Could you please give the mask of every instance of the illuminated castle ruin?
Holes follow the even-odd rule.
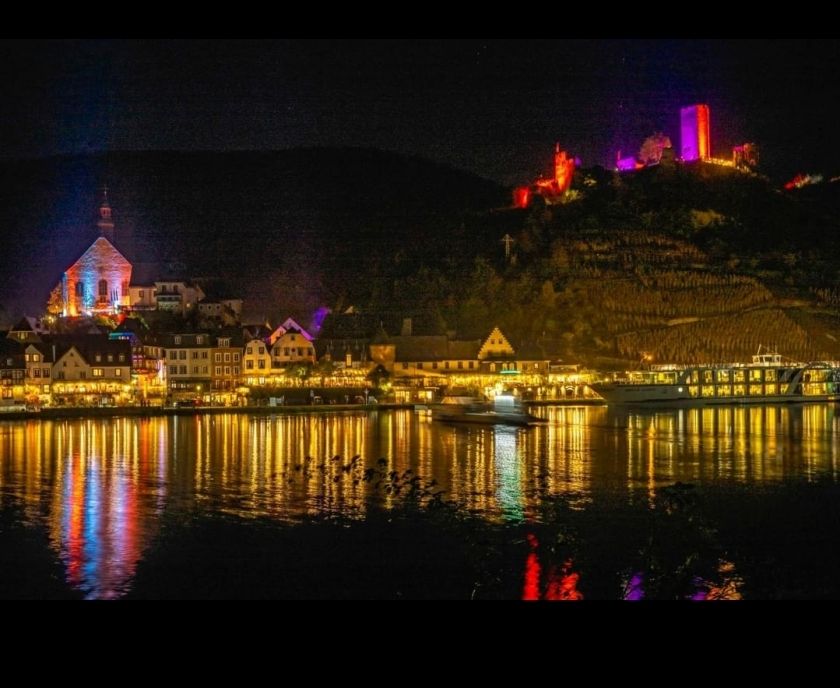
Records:
[[[540,178],[528,186],[515,187],[513,194],[514,207],[527,208],[532,201],[534,196],[540,196],[548,204],[553,204],[559,201],[571,185],[576,165],[576,161],[573,157],[569,157],[566,152],[561,149],[557,142],[554,157],[554,178],[546,179]]]
[[[133,265],[113,246],[114,225],[106,193],[100,209],[100,218],[97,224],[101,234],[76,262],[65,271],[60,282],[52,292],[49,309],[53,313],[69,316],[116,313],[120,307],[129,305],[129,285]]]
[[[705,161],[711,159],[710,119],[708,105],[698,104],[681,108],[680,112],[681,132],[681,157],[684,162],[699,160]]]
[[[733,147],[733,164],[736,168],[750,170],[754,170],[758,168],[759,162],[759,149],[756,143],[745,143],[741,145]]]
[[[683,162],[700,161],[721,163],[711,157],[710,114],[709,106],[703,103],[680,108],[681,155],[675,156],[669,138],[660,132],[645,140],[638,156],[622,157],[620,151],[616,157],[616,170],[620,172],[634,171],[666,161],[671,162],[676,156]],[[746,149],[751,152],[753,144],[745,144]]]

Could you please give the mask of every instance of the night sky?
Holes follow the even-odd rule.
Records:
[[[652,40],[552,41],[16,41],[0,43],[0,82],[5,106],[0,111],[0,156],[7,159],[116,150],[176,149],[185,150],[282,149],[299,146],[367,146],[427,157],[509,184],[525,181],[548,169],[554,140],[582,159],[583,164],[612,166],[618,149],[625,155],[637,153],[644,137],[660,129],[678,143],[678,107],[701,101],[711,106],[713,154],[728,158],[733,144],[757,140],[767,170],[780,177],[799,171],[837,173],[840,133],[832,104],[840,102],[840,41],[676,41]]]

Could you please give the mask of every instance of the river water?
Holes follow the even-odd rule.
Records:
[[[223,557],[229,534],[226,524],[269,523],[290,531],[315,518],[340,517],[363,524],[370,509],[397,505],[409,486],[426,498],[435,494],[470,519],[470,529],[510,527],[521,539],[523,566],[510,571],[511,587],[526,597],[549,597],[572,585],[571,598],[584,596],[579,564],[565,559],[553,566],[554,580],[546,582],[550,566],[538,563],[536,537],[560,517],[576,523],[576,551],[592,570],[596,558],[612,569],[622,567],[610,557],[637,534],[640,514],[670,515],[686,491],[706,499],[701,540],[714,530],[716,551],[709,558],[720,579],[715,585],[698,585],[699,596],[740,597],[752,589],[755,596],[834,596],[840,592],[824,582],[840,571],[834,559],[838,473],[840,466],[840,419],[833,404],[622,410],[605,407],[543,407],[532,410],[550,422],[535,428],[444,425],[409,410],[276,416],[235,414],[172,417],[0,422],[0,506],[6,527],[42,536],[68,590],[86,598],[118,598],[139,592],[136,572],[150,552],[165,552],[164,559],[178,557],[177,548],[165,548],[174,522],[181,537],[195,527],[205,535],[219,529],[216,557]],[[652,546],[611,583],[591,584],[588,596],[644,598]],[[678,558],[684,537],[661,545]],[[810,566],[818,568],[822,558],[826,575],[794,573]],[[652,540],[640,537],[639,546],[621,555],[631,559]],[[768,579],[767,566],[792,573]],[[682,525],[692,530],[699,521],[691,512]],[[566,518],[545,505],[562,502]],[[8,584],[1,594],[14,597],[17,591]]]

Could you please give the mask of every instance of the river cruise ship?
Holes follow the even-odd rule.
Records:
[[[650,370],[627,372],[591,385],[592,389],[610,403],[622,404],[691,402],[707,404],[754,403],[772,403],[840,400],[840,366],[835,362],[796,363],[789,360],[774,352],[759,353],[748,363],[714,364],[691,366],[665,365],[651,366]]]

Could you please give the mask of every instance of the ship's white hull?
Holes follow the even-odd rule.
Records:
[[[685,403],[707,405],[736,404],[753,404],[840,401],[840,394],[803,395],[799,394],[767,394],[748,396],[720,396],[698,397],[690,395],[688,386],[678,385],[596,383],[590,387],[609,403],[618,404]]]

